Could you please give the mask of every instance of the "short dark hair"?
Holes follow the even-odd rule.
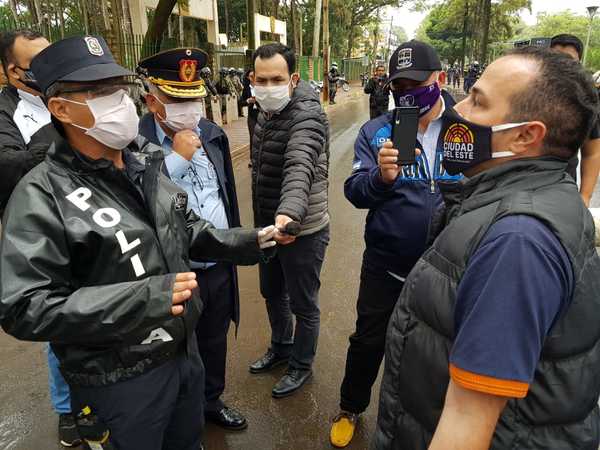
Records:
[[[375,68],[376,70],[380,68],[383,68],[385,71],[386,67],[384,64],[378,64]]]
[[[538,67],[538,72],[526,88],[514,94],[511,103],[512,109],[506,121],[513,122],[522,122],[538,120],[546,125],[547,131],[543,145],[547,153],[564,158],[570,158],[581,146],[588,136],[592,127],[597,122],[600,109],[600,103],[597,91],[594,87],[591,77],[580,63],[566,55],[555,50],[531,46],[515,49],[508,53],[508,57],[518,57],[534,61]]]
[[[13,52],[15,40],[20,37],[30,40],[40,39],[44,37],[42,34],[36,31],[27,29],[20,29],[18,30],[4,32],[0,37],[0,59],[5,75],[8,76],[7,69],[8,64],[14,62],[14,56]]]
[[[560,34],[555,36],[551,40],[550,47],[552,48],[556,45],[567,46],[571,46],[575,48],[578,54],[579,59],[581,60],[583,53],[583,43],[577,36],[569,34]]]
[[[288,67],[288,71],[290,75],[294,73],[296,69],[296,58],[294,52],[291,48],[284,45],[280,43],[272,43],[263,45],[256,49],[253,55],[253,66],[255,71],[255,63],[257,58],[266,59],[270,59],[278,54],[282,56],[285,60]]]

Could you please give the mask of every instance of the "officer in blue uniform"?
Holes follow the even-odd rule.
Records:
[[[221,230],[241,226],[234,177],[228,140],[223,130],[205,117],[201,99],[207,96],[205,81],[200,76],[201,69],[207,65],[207,54],[201,50],[189,47],[164,51],[139,62],[138,72],[143,75],[147,89],[145,99],[149,112],[140,120],[140,134],[153,143],[162,147],[165,157],[164,169],[172,180],[188,193],[188,206],[198,215]],[[206,368],[206,420],[227,429],[238,430],[247,428],[247,421],[239,411],[224,404],[221,398],[225,385],[227,338],[230,322],[239,323],[239,294],[236,268],[232,264],[207,261],[193,261],[191,267],[196,272],[204,309],[196,329],[199,350]]]

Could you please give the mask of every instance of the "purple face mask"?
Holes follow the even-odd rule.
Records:
[[[419,107],[419,117],[427,114],[436,103],[441,95],[441,91],[437,83],[433,83],[433,84],[426,86],[414,88],[403,92],[399,92],[393,91],[393,95],[396,107],[400,107],[415,106]]]

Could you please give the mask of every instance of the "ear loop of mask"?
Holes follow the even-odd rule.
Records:
[[[150,93],[155,99],[157,101],[165,108],[165,114],[166,112],[166,105],[155,95],[151,93]],[[164,119],[158,111],[157,114],[157,115],[161,122],[165,122],[166,120],[166,116]]]
[[[89,109],[89,105],[85,102],[80,102],[69,99],[62,97],[57,97],[62,100],[75,104],[83,106],[87,106]],[[92,125],[92,127],[88,128],[83,127],[72,122],[70,125],[71,125],[82,130],[86,131],[86,132],[90,130],[94,125]],[[95,120],[96,120],[94,116],[94,124],[95,124]]]
[[[509,123],[493,126],[491,128],[492,132],[497,132],[506,130],[514,128],[528,124],[530,122],[523,122],[519,123]],[[516,155],[514,152],[508,151],[503,151],[499,152],[495,152],[491,154],[492,159],[507,157]]]

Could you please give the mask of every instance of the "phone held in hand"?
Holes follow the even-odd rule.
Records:
[[[415,150],[418,127],[419,111],[419,107],[396,107],[393,114],[392,131],[392,138],[393,148],[399,151],[397,165],[407,165],[414,164],[416,160]]]

